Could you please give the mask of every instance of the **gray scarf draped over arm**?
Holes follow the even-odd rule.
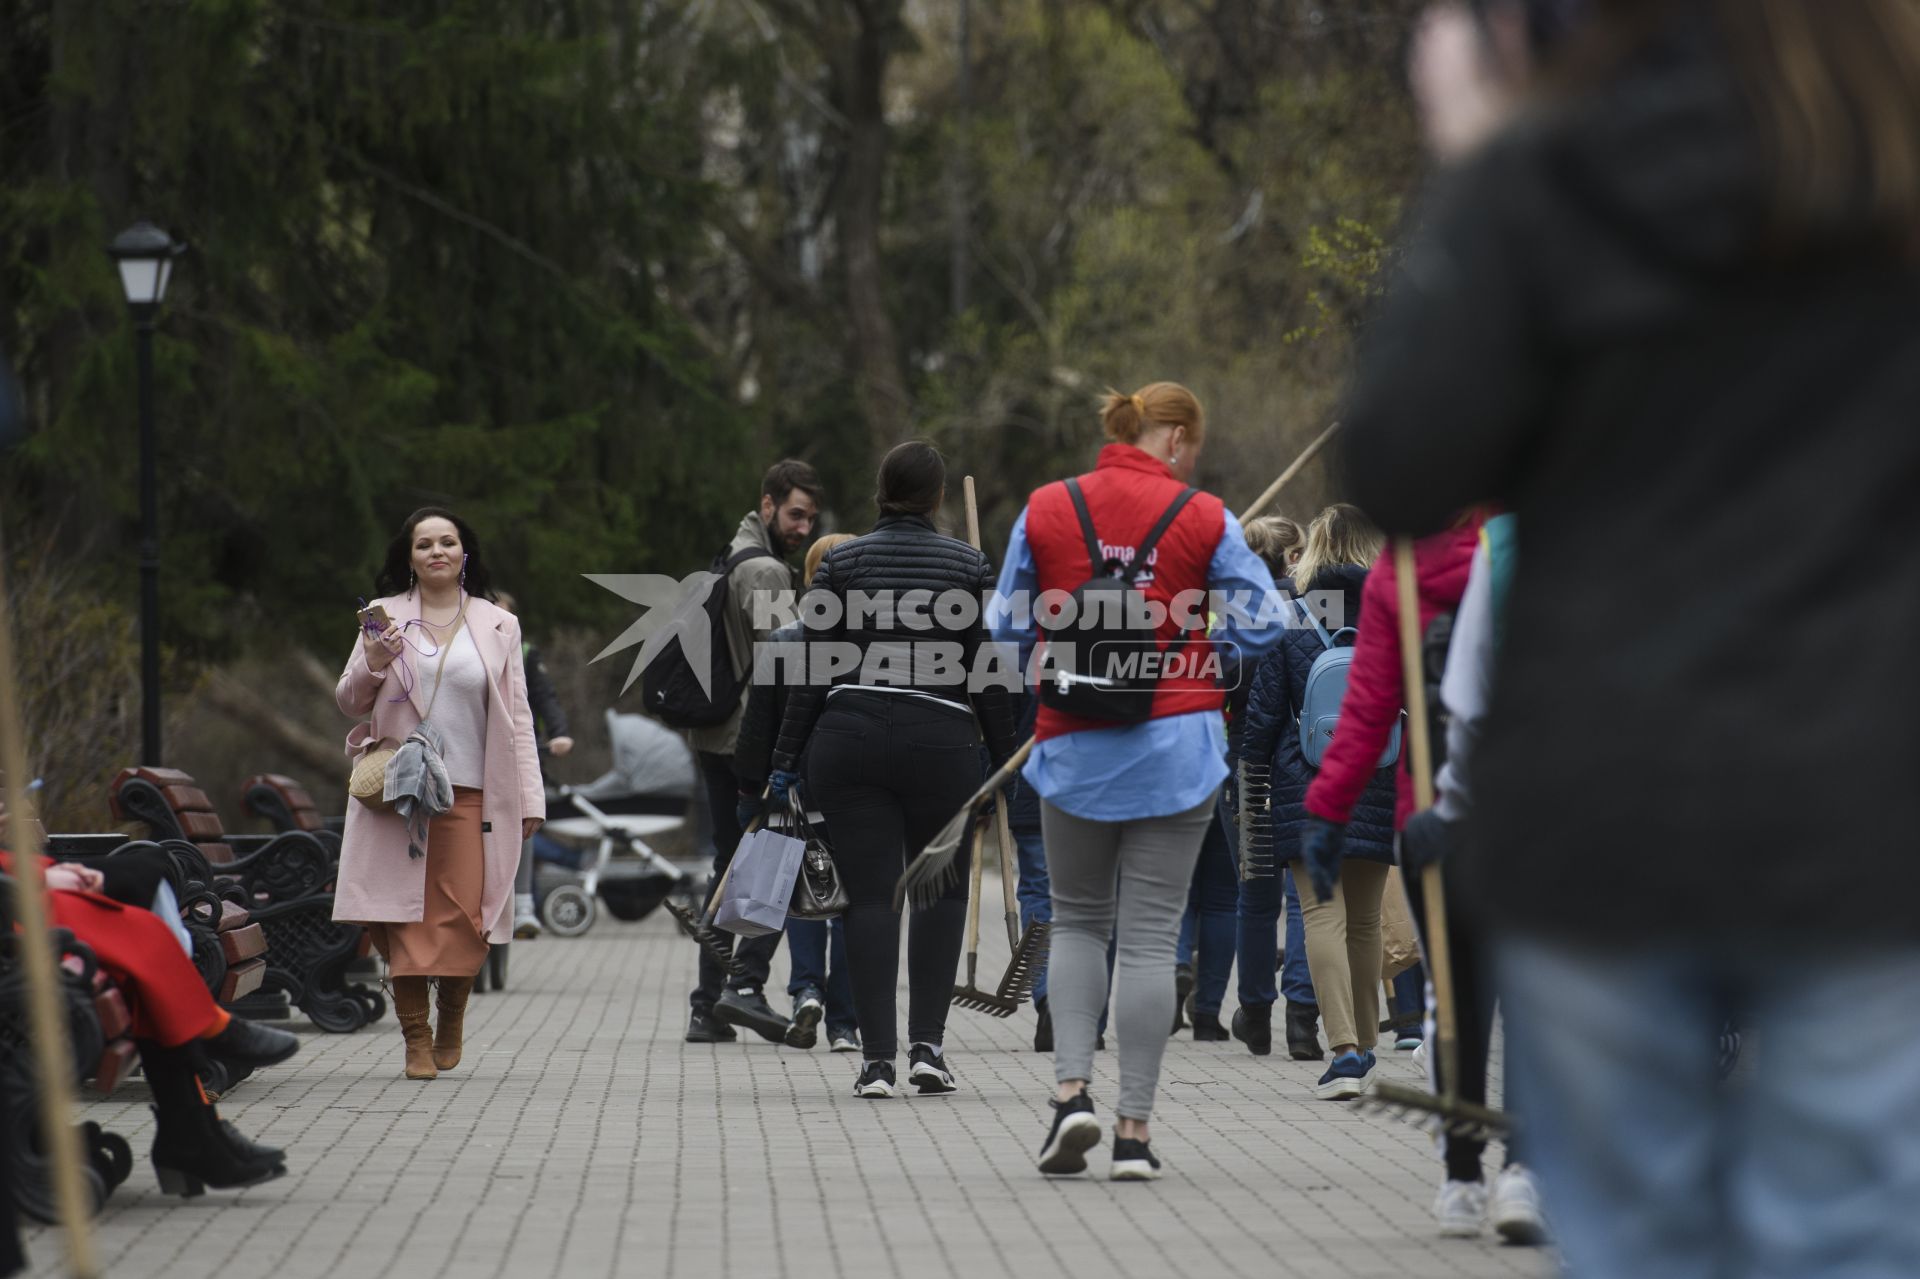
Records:
[[[432,817],[449,812],[452,802],[452,784],[443,760],[444,741],[440,732],[430,722],[421,722],[390,759],[386,769],[384,797],[407,823],[410,859],[425,857],[428,826]]]

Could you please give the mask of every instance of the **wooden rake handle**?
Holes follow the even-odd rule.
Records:
[[[1413,542],[1405,537],[1395,541],[1394,556],[1405,701],[1409,717],[1407,736],[1417,812],[1432,807],[1435,797],[1425,678],[1422,667],[1417,570]],[[1429,968],[1435,995],[1437,1038],[1445,1099],[1456,1099],[1459,1085],[1457,1023],[1444,900],[1444,883],[1441,865],[1436,861],[1423,868],[1422,877]]]

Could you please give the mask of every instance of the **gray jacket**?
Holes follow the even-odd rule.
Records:
[[[764,591],[769,597],[794,590],[793,571],[783,558],[754,557],[741,563],[730,575],[728,607],[725,612],[726,634],[736,676],[743,676],[750,670],[755,644],[766,640],[777,626],[794,618],[791,606],[778,617],[762,617],[768,624],[756,628],[753,605],[756,595]],[[734,751],[745,697],[743,685],[741,702],[723,724],[688,730],[688,743],[694,750],[731,756]],[[744,516],[727,550],[728,556],[755,546],[783,555],[781,549],[772,545],[766,525],[756,509]]]

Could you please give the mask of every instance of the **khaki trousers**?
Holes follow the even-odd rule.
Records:
[[[1308,963],[1329,1048],[1353,1044],[1363,1051],[1373,1048],[1378,1039],[1382,962],[1382,899],[1390,868],[1385,863],[1349,858],[1342,861],[1332,898],[1318,901],[1305,863],[1297,859],[1290,864],[1299,889]]]

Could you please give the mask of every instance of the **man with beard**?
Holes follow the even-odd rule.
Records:
[[[736,812],[738,785],[732,762],[755,644],[767,640],[771,632],[769,610],[753,608],[762,593],[789,593],[795,584],[787,559],[805,550],[818,515],[822,487],[815,470],[805,462],[789,459],[776,463],[764,476],[758,508],[744,515],[726,552],[728,597],[723,611],[727,645],[738,681],[740,698],[723,724],[688,730],[709,801],[715,855],[713,867],[716,883],[729,864],[743,833]],[[697,1043],[732,1041],[737,1027],[745,1027],[776,1043],[783,1039],[789,1022],[768,1004],[764,991],[781,932],[741,941],[736,957],[744,972],[730,981],[717,959],[702,947],[698,983],[691,993],[687,1041]]]

